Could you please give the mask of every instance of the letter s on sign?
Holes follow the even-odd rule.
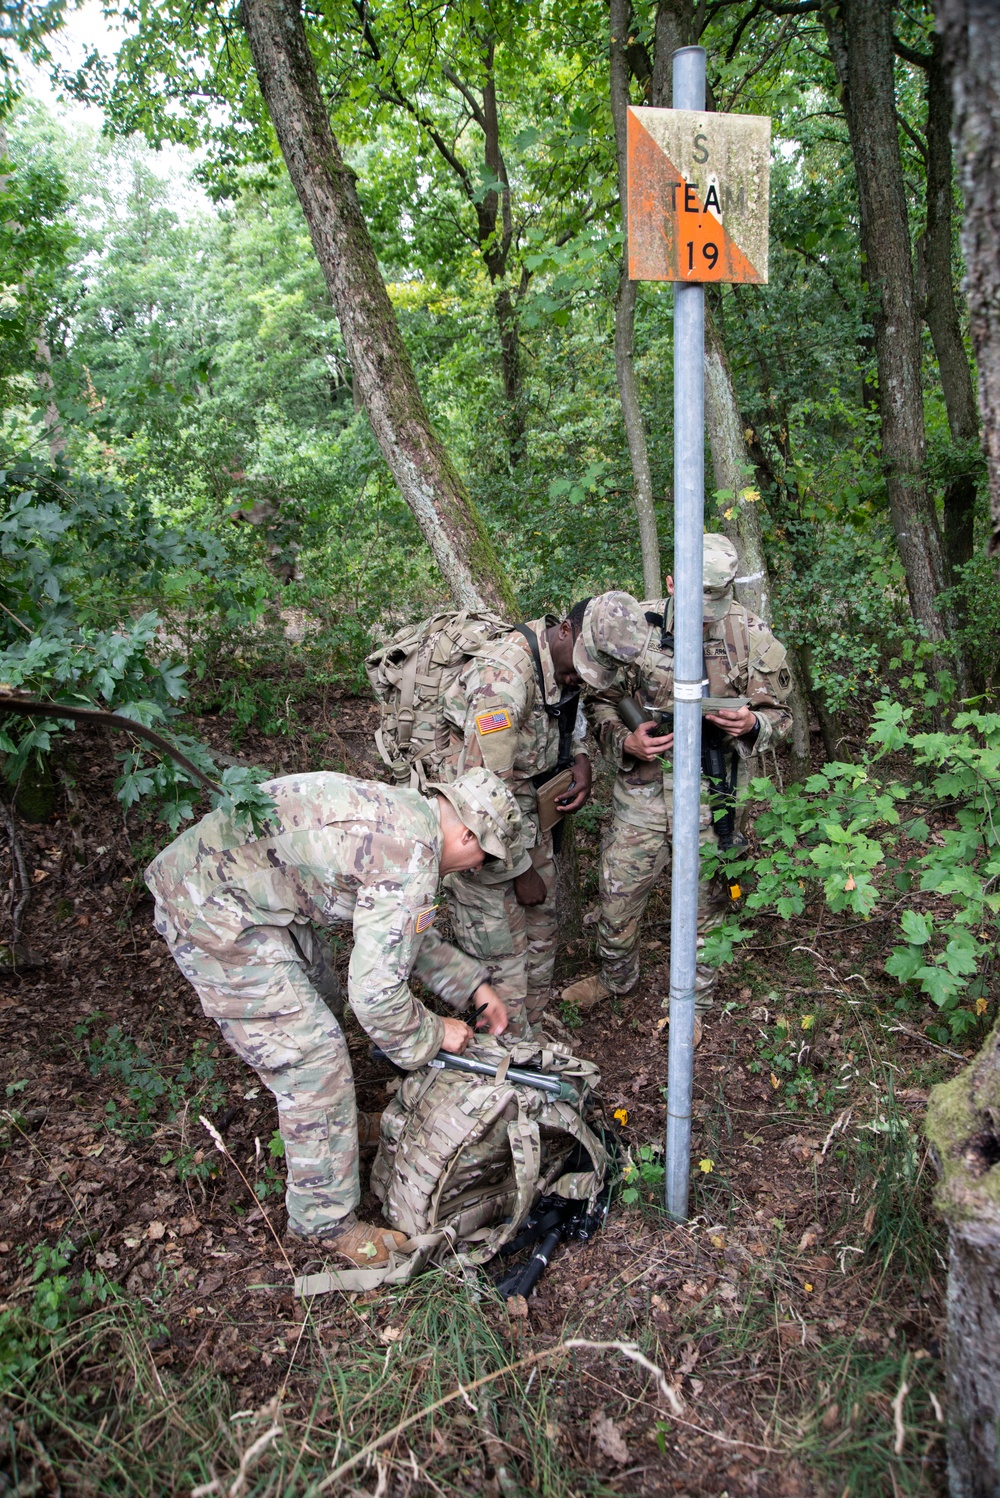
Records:
[[[703,133],[697,133],[694,138],[694,146],[693,157],[694,161],[700,164],[706,163],[709,158],[709,153],[707,147],[708,136]]]

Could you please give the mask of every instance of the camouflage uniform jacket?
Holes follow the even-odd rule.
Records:
[[[361,1024],[377,1044],[405,1069],[417,1068],[440,1048],[444,1026],[409,990],[411,970],[447,1003],[460,1010],[486,975],[485,966],[444,942],[433,928],[442,839],[436,804],[418,793],[326,772],[278,778],[264,785],[278,807],[264,834],[257,837],[222,811],[213,812],[180,835],[148,866],[145,879],[181,940],[230,968],[288,961],[289,947],[267,928],[352,926],[354,940],[348,975],[348,999]]]
[[[450,743],[438,768],[441,780],[450,781],[472,767],[484,764],[511,787],[522,813],[523,851],[515,851],[515,876],[532,866],[526,850],[538,841],[536,792],[531,777],[553,769],[558,762],[559,728],[557,720],[549,716],[538,688],[538,678],[528,642],[516,630],[489,643],[468,660],[442,691],[442,716],[450,731]],[[548,616],[527,623],[537,638],[547,705],[556,706],[562,697],[545,631],[558,620]],[[588,753],[585,737],[586,723],[578,713],[570,754]],[[489,869],[477,876],[483,882],[491,882]]]
[[[728,736],[730,745],[743,760],[782,741],[791,729],[792,715],[784,703],[792,687],[784,649],[764,622],[734,601],[721,621],[705,621],[703,631],[705,662],[709,696],[744,696],[760,722],[756,741]],[[619,768],[613,796],[615,816],[637,825],[648,825],[651,819],[662,821],[666,815],[663,803],[663,780],[651,766],[632,759],[622,751],[629,730],[617,715],[616,705],[625,695],[635,695],[646,706],[670,710],[673,691],[673,653],[660,647],[660,627],[651,625],[645,648],[635,663],[622,668],[611,687],[589,700],[596,737],[607,759]],[[669,634],[673,616],[672,599],[642,601],[640,610],[662,616]]]

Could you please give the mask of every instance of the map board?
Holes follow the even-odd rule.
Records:
[[[630,279],[765,284],[768,278],[768,239],[770,120],[765,117],[629,106],[627,134],[627,174],[629,273]]]

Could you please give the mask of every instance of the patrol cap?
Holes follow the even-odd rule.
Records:
[[[733,585],[738,569],[738,554],[735,546],[724,534],[710,533],[703,537],[703,619],[716,621],[724,618],[733,600]]]
[[[442,795],[450,802],[461,822],[474,833],[483,850],[509,865],[513,865],[512,851],[521,833],[521,816],[519,807],[511,791],[499,777],[485,767],[477,767],[466,772],[450,783],[428,783],[426,791]]]
[[[648,628],[639,604],[631,595],[621,591],[611,591],[593,598],[585,611],[580,633],[574,645],[573,666],[580,677],[590,686],[600,691],[610,685],[620,665],[629,663],[639,656],[648,633]]]

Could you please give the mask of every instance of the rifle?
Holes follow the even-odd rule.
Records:
[[[588,1210],[587,1204],[554,1195],[543,1196],[539,1199],[519,1233],[500,1249],[499,1258],[509,1259],[535,1243],[539,1245],[525,1264],[509,1272],[496,1285],[498,1293],[505,1299],[515,1296],[528,1296],[535,1287],[559,1244],[564,1241],[586,1242],[602,1227],[607,1216],[614,1187],[614,1172],[609,1169],[609,1178],[593,1208]],[[563,1167],[568,1171],[586,1168],[589,1158],[579,1144]],[[617,1157],[616,1136],[602,1130],[604,1143],[611,1146],[612,1162]]]

